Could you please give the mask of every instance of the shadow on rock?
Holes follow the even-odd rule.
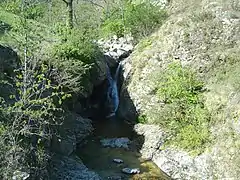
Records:
[[[0,19],[0,35],[3,35],[4,34],[11,29],[11,26],[8,24],[4,22],[3,23]]]

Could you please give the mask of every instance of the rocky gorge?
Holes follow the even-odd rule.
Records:
[[[76,114],[75,115],[71,115],[63,122],[67,124],[63,126],[61,137],[67,137],[59,139],[55,138],[52,142],[53,151],[61,155],[54,156],[52,178],[57,179],[120,179],[128,179],[132,177],[121,172],[120,168],[122,167],[122,171],[128,174],[144,174],[133,176],[133,179],[151,178],[164,179],[170,179],[164,173],[158,170],[154,163],[149,162],[150,158],[145,156],[142,160],[138,160],[140,157],[137,149],[141,146],[142,140],[140,142],[137,133],[133,130],[133,126],[130,124],[126,124],[123,120],[112,117],[102,117],[101,115],[93,121],[89,119],[83,118]],[[132,37],[118,38],[115,35],[112,39],[104,41],[99,39],[98,44],[105,49],[103,49],[106,62],[110,70],[115,69],[118,65],[116,64],[122,64],[122,60],[130,55],[133,50]],[[118,157],[121,157],[125,160],[120,159],[119,160],[123,166],[114,167],[111,161]],[[123,81],[122,75],[122,71],[121,71],[118,78],[120,83]],[[133,168],[126,168],[125,161]],[[145,166],[149,166],[150,170],[144,170]],[[77,157],[75,153],[79,155],[82,160]],[[108,72],[105,72],[106,80]],[[83,164],[87,163],[88,168]],[[107,119],[109,120],[101,120],[101,118]],[[100,153],[95,153],[96,149]],[[120,90],[121,84],[118,86]],[[102,171],[101,167],[105,167]],[[70,132],[67,135],[66,132]],[[101,171],[98,170],[100,167]],[[97,92],[101,93],[102,91]]]
[[[58,130],[59,134],[54,134],[46,146],[54,154],[49,167],[50,179],[63,180],[67,179],[72,180],[139,179],[197,179],[201,180],[222,179],[238,179],[240,174],[239,163],[240,163],[239,154],[240,141],[239,134],[239,110],[240,94],[239,90],[240,20],[240,2],[236,0],[181,0],[163,1],[159,0],[152,3],[160,6],[168,12],[169,16],[164,22],[162,26],[149,36],[144,38],[138,43],[134,45],[134,39],[130,34],[123,37],[114,36],[110,38],[93,41],[100,48],[102,53],[96,61],[96,73],[88,90],[83,96],[74,96],[71,102],[65,103],[69,108]],[[178,136],[161,124],[164,115],[174,116],[171,114],[163,114],[168,102],[162,100],[158,94],[159,83],[163,80],[162,75],[172,62],[177,62],[183,67],[191,68],[204,84],[201,90],[203,102],[201,106],[207,109],[209,117],[207,127],[210,135],[200,152],[194,154],[187,148],[182,148],[171,142],[173,136]],[[14,73],[14,68],[18,66],[19,59],[16,52],[10,48],[0,45],[0,75],[4,77]],[[0,92],[8,97],[10,86],[0,86]],[[197,116],[204,117],[202,110]],[[191,139],[195,134],[186,134]]]

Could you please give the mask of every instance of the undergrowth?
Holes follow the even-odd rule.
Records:
[[[136,5],[129,1],[123,1],[119,8],[119,6],[111,9],[110,12],[105,13],[105,15],[103,23],[101,26],[101,33],[103,36],[116,35],[119,37],[124,36],[127,32],[127,34],[131,33],[135,40],[138,41],[144,37],[145,37],[151,34],[157,28],[162,25],[163,21],[167,18],[167,14],[166,11],[162,10],[148,2],[144,2]]]
[[[192,70],[186,67],[182,67],[179,63],[171,63],[167,68],[160,76],[161,81],[158,85],[157,94],[162,103],[165,103],[158,114],[161,114],[161,118],[156,119],[154,123],[160,124],[164,128],[172,134],[172,138],[167,142],[167,145],[174,145],[189,151],[193,153],[193,154],[197,154],[203,151],[207,142],[210,140],[210,135],[209,128],[210,116],[208,111],[204,105],[203,90],[204,84],[196,75]]]

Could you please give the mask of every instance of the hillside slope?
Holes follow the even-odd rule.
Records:
[[[176,146],[167,151],[155,150],[151,155],[160,168],[164,170],[170,175],[175,178],[193,179],[231,178],[236,179],[239,175],[239,171],[237,154],[239,153],[239,107],[240,93],[239,84],[240,78],[239,74],[240,54],[240,5],[239,1],[229,0],[224,1],[218,0],[185,0],[177,1],[173,0],[168,8],[170,16],[160,29],[151,36],[139,43],[132,55],[124,62],[124,75],[127,80],[122,88],[120,108],[119,112],[120,116],[132,122],[135,113],[132,105],[134,105],[138,114],[143,117],[146,123],[161,124],[162,116],[162,110],[165,105],[159,98],[157,93],[162,76],[161,75],[168,67],[172,62],[180,62],[183,67],[188,67],[194,70],[196,74],[204,83],[204,106],[210,114],[210,121],[208,125],[208,129],[210,133],[210,141],[202,154],[196,157],[192,157],[177,149]],[[166,138],[162,137],[161,142]]]

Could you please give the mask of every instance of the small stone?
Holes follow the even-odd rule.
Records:
[[[123,48],[125,51],[132,52],[134,48],[132,44],[126,44]]]
[[[109,176],[108,179],[109,180],[123,180],[124,178],[124,177],[117,175],[113,176]]]
[[[121,159],[113,159],[113,162],[118,163],[123,163],[123,160]]]
[[[117,40],[118,38],[115,34],[113,37],[114,40]]]
[[[118,57],[119,57],[117,53],[112,51],[110,51],[107,53],[104,54],[107,55],[113,58],[114,59],[118,59]]]
[[[133,41],[133,37],[129,35],[126,36],[126,41],[128,42],[132,42]]]
[[[100,140],[101,143],[103,147],[107,147],[118,148],[123,148],[128,149],[128,145],[130,144],[130,140],[127,138],[124,137],[120,138],[112,138],[104,139]]]
[[[113,47],[112,48],[116,51],[121,48],[121,44],[113,44]]]
[[[30,175],[28,173],[19,171],[15,171],[13,174],[15,175],[12,177],[12,180],[18,180],[19,179],[24,180],[28,179],[28,178]]]
[[[139,174],[140,172],[139,168],[132,168],[134,169],[130,168],[123,168],[122,171],[123,173],[128,174]]]
[[[129,56],[129,52],[124,50],[125,49],[118,49],[117,51],[118,57],[128,57]]]

